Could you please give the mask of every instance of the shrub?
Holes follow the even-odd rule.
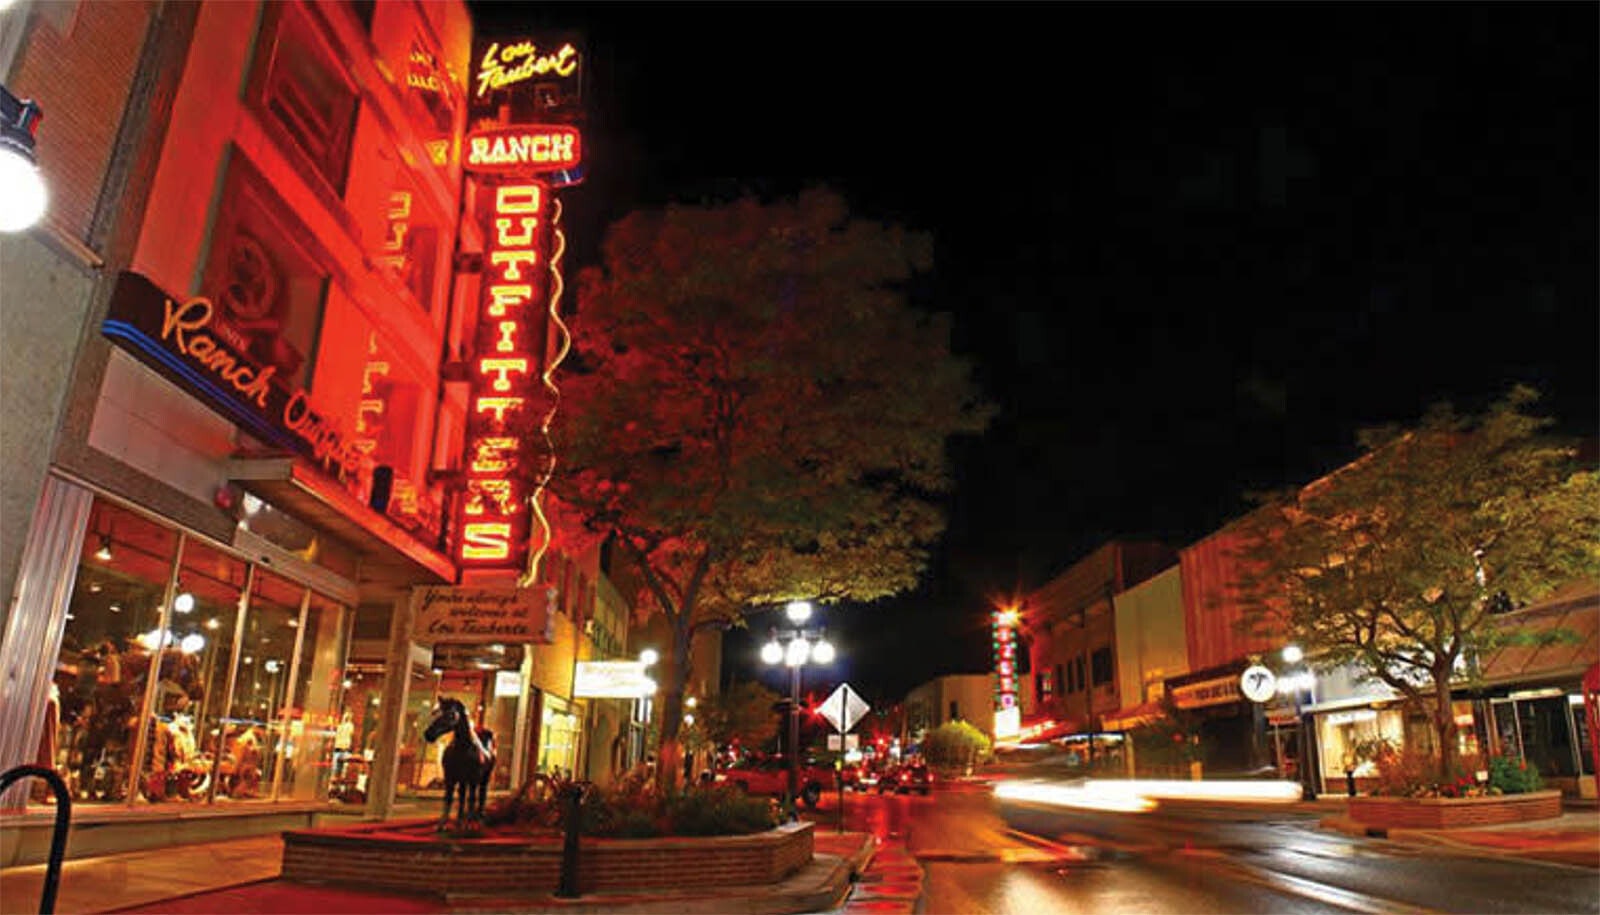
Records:
[[[1505,794],[1523,793],[1540,790],[1543,786],[1542,777],[1536,767],[1528,764],[1526,760],[1515,756],[1493,756],[1489,762],[1489,786]]]
[[[952,769],[968,767],[988,758],[991,749],[989,737],[966,721],[947,722],[925,735],[922,741],[921,753],[930,764]]]

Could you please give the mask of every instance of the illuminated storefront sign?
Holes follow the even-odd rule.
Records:
[[[548,125],[492,129],[474,132],[467,139],[466,168],[473,172],[531,174],[573,168],[581,162],[580,136],[577,129],[569,126]]]
[[[532,180],[487,186],[484,193],[489,229],[468,408],[464,497],[462,501],[456,557],[465,566],[502,568],[520,565],[530,533],[529,484],[524,470],[525,438],[532,428],[530,400],[536,391],[545,343],[542,310],[546,303],[549,249],[548,187]]]
[[[995,667],[995,709],[1002,711],[1017,708],[1016,638],[1015,629],[1016,618],[1014,613],[998,612],[994,616],[992,643]]]
[[[570,42],[544,50],[530,40],[511,43],[491,42],[480,58],[474,80],[476,97],[481,98],[493,90],[503,89],[539,76],[549,76],[565,78],[575,76],[579,62],[578,51]]]
[[[654,695],[657,684],[645,673],[645,665],[638,661],[580,661],[576,663],[573,698],[642,698]]]
[[[370,475],[370,462],[358,441],[345,433],[341,422],[314,409],[308,392],[278,377],[276,366],[258,364],[228,341],[233,335],[209,298],[197,297],[179,302],[141,274],[124,271],[119,276],[102,332],[113,341],[260,440],[312,458],[328,472],[360,491]]]

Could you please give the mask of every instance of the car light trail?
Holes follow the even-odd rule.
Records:
[[[1189,800],[1267,803],[1292,803],[1300,798],[1300,786],[1287,781],[1227,780],[1195,781],[1169,780],[1087,780],[1072,784],[1035,781],[1008,780],[996,783],[994,793],[996,798],[1055,806],[1114,812],[1145,812],[1155,809],[1161,800]]]

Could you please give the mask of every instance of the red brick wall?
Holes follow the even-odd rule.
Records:
[[[466,840],[399,838],[392,833],[404,823],[338,829],[293,831],[284,833],[283,877],[288,880],[363,886],[424,894],[463,893],[551,893],[558,887],[562,848],[558,839],[520,841],[502,839]],[[580,845],[579,884],[581,892],[764,884],[777,883],[810,861],[814,851],[814,825],[803,824],[753,836],[632,840],[584,839]]]

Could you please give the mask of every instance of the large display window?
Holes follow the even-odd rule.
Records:
[[[118,504],[95,499],[68,608],[38,758],[60,772],[77,804],[202,803],[272,798],[327,799],[343,701],[350,612],[344,606],[293,581],[249,563],[220,546],[179,531]]]

